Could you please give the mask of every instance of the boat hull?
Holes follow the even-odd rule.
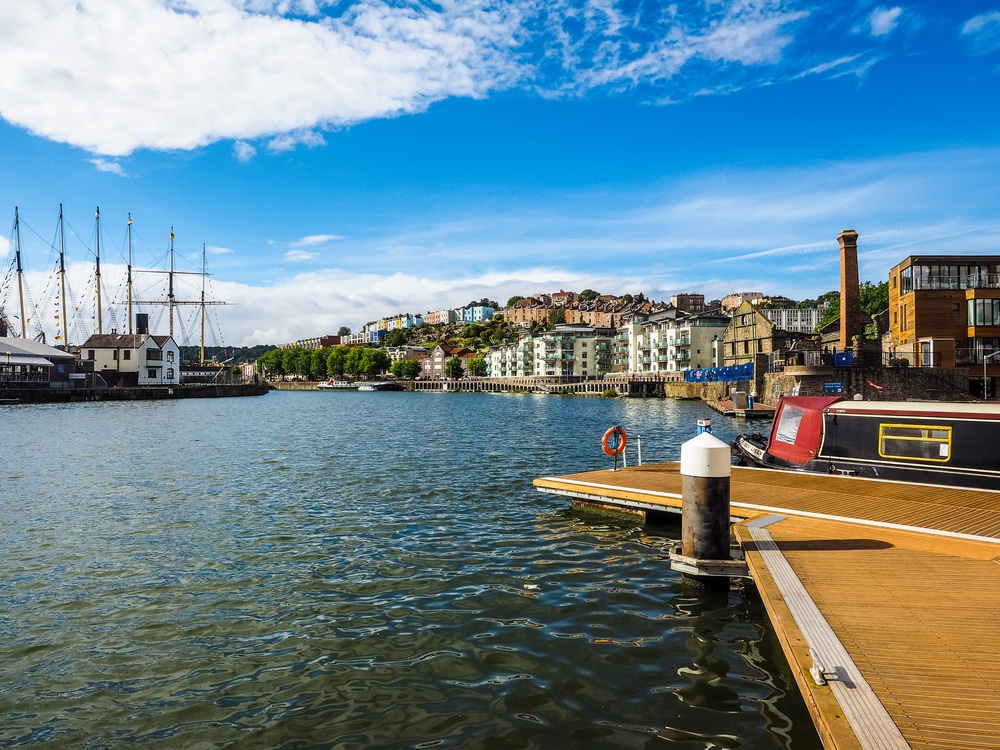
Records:
[[[732,443],[735,463],[774,470],[835,474],[867,478],[993,490],[1000,490],[1000,414],[995,405],[913,404],[860,404],[856,402],[822,403],[816,400],[790,398],[780,402],[769,437],[750,433],[738,436]]]

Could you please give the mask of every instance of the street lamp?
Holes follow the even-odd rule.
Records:
[[[983,358],[984,372],[984,401],[987,400],[987,361],[993,357],[1000,356],[1000,351],[998,351],[988,354],[984,354]]]

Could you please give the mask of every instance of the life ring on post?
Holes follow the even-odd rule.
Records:
[[[620,455],[624,452],[627,442],[627,432],[620,426],[615,426],[610,428],[604,433],[601,443],[602,451],[609,456],[615,456]]]

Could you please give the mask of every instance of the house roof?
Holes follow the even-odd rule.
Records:
[[[40,357],[48,359],[76,359],[72,353],[45,345],[30,339],[11,337],[0,337],[0,355],[6,355],[7,351],[13,355],[17,354],[27,356]]]
[[[147,338],[151,338],[158,348],[162,348],[172,340],[170,336],[139,334],[123,334],[114,333],[110,334],[92,334],[80,348],[107,349],[138,349]]]

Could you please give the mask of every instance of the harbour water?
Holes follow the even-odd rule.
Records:
[[[820,744],[753,588],[706,594],[688,589],[670,569],[666,551],[680,527],[657,527],[573,510],[569,501],[534,491],[533,477],[608,467],[599,438],[614,423],[641,437],[644,462],[675,460],[699,418],[712,417],[717,435],[728,440],[737,427],[697,402],[467,394],[275,392],[260,398],[1,407],[4,440],[0,487],[0,746],[68,748],[683,748],[820,748]]]

